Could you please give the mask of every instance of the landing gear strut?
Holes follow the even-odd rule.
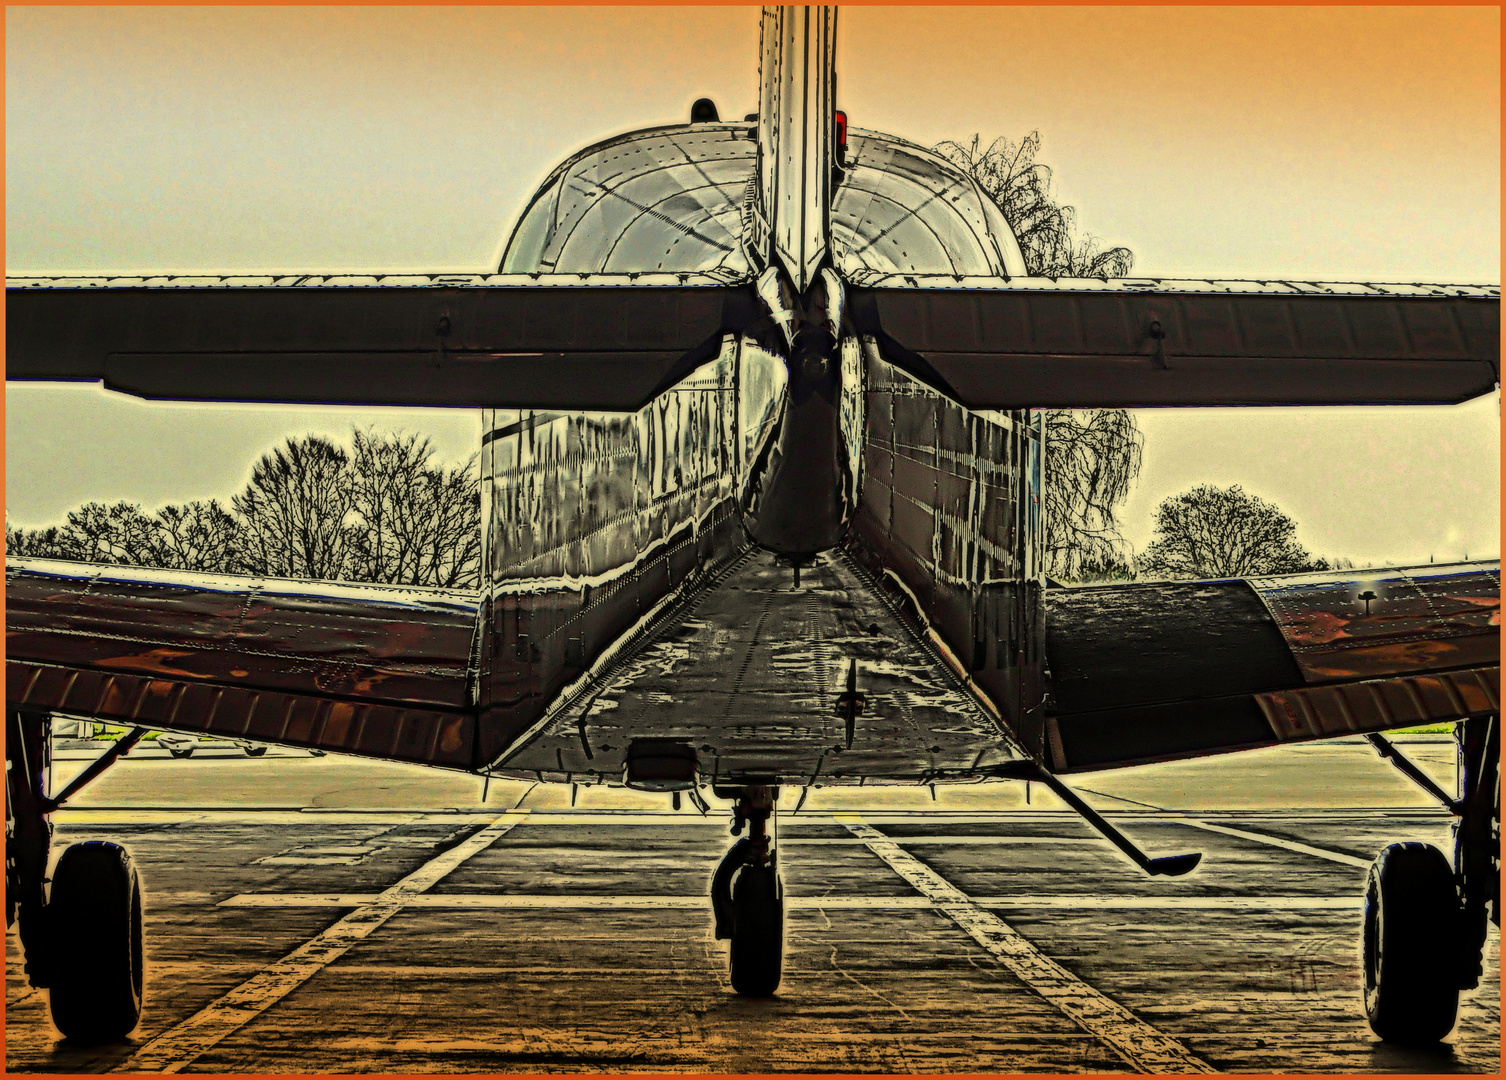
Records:
[[[25,969],[32,987],[48,989],[53,1022],[67,1038],[86,1045],[123,1039],[139,1022],[142,999],[143,943],[139,880],[129,853],[115,844],[95,841],[71,845],[60,856],[50,878],[46,876],[51,844],[50,812],[126,751],[143,733],[139,730],[126,738],[54,799],[47,796],[49,716],[45,713],[7,709],[7,753],[6,887],[8,927],[19,920],[19,934],[26,958]]]
[[[737,841],[720,863],[712,878],[712,900],[716,939],[730,940],[729,959],[730,979],[735,991],[743,996],[766,997],[776,992],[782,977],[783,931],[783,896],[767,826],[773,812],[778,788],[753,784],[735,791],[733,835],[738,835],[747,824],[749,835]]]
[[[1457,815],[1453,865],[1435,846],[1419,843],[1392,844],[1383,850],[1371,868],[1367,886],[1363,937],[1364,1009],[1372,1030],[1384,1040],[1413,1045],[1437,1042],[1449,1033],[1456,1021],[1460,991],[1478,986],[1487,918],[1499,923],[1499,720],[1493,715],[1459,721],[1456,726],[1463,790],[1455,801],[1424,779],[1419,782]],[[1381,736],[1369,737],[1380,752],[1410,776],[1415,769]]]

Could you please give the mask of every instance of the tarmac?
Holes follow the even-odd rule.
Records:
[[[791,789],[783,793],[776,840],[788,911],[784,983],[772,999],[740,999],[726,981],[726,944],[712,937],[707,882],[730,839],[724,803],[707,815],[622,789],[570,789],[497,782],[467,776],[274,749],[261,759],[203,746],[187,761],[139,749],[57,815],[57,848],[83,838],[116,840],[133,852],[146,889],[147,983],[144,1021],[128,1042],[100,1048],[72,1047],[47,1021],[45,995],[26,986],[13,933],[7,955],[7,1069],[14,1072],[971,1072],[1499,1073],[1498,932],[1490,930],[1483,984],[1465,996],[1457,1029],[1439,1048],[1412,1051],[1377,1041],[1360,1015],[1359,933],[1366,866],[1384,844],[1405,839],[1448,845],[1450,819],[1358,742],[1339,742],[1071,778],[1074,786],[1154,856],[1201,850],[1203,864],[1184,879],[1149,878],[1038,787],[1009,783],[929,790],[818,789],[794,815]],[[1453,777],[1447,737],[1407,746],[1447,786]],[[54,786],[84,765],[92,750],[58,750]]]

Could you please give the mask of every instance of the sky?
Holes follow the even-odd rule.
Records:
[[[531,190],[569,153],[617,132],[687,119],[691,101],[709,95],[728,118],[756,107],[756,8],[11,8],[7,9],[7,273],[490,269]],[[838,26],[838,102],[853,122],[923,143],[1039,131],[1056,190],[1087,232],[1135,251],[1137,275],[1353,281],[1499,283],[1499,10],[1492,8],[939,8],[843,7]],[[1142,410],[1146,464],[1121,517],[1127,539],[1143,548],[1158,501],[1200,482],[1238,483],[1291,513],[1309,550],[1375,564],[1497,555],[1499,544],[1499,406],[1496,394],[1462,406],[1425,409]],[[7,514],[13,525],[45,525],[86,499],[163,502],[232,495],[258,456],[290,431],[345,435],[353,424],[429,432],[445,458],[462,459],[480,442],[475,411],[207,407],[137,401],[90,388],[9,385],[6,410]]]

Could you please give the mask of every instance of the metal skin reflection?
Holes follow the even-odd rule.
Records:
[[[483,456],[486,588],[482,623],[493,631],[478,642],[481,766],[517,768],[516,755],[556,715],[577,702],[569,686],[605,658],[630,647],[635,632],[662,620],[665,604],[701,585],[750,546],[769,551],[797,568],[844,542],[860,507],[865,430],[864,363],[858,339],[844,330],[841,282],[829,269],[821,271],[804,297],[796,297],[786,277],[770,269],[759,283],[771,317],[756,336],[727,337],[720,356],[635,414],[553,414],[491,409],[484,414]],[[604,760],[580,777],[568,769],[550,779],[597,782],[621,776],[618,760]]]
[[[1015,732],[1041,737],[1043,641],[1040,428],[1027,412],[971,412],[907,373],[910,357],[889,357],[849,303],[849,284],[897,273],[1023,275],[1019,246],[999,212],[950,161],[892,136],[852,129],[840,170],[829,177],[799,171],[804,138],[825,139],[821,127],[702,121],[622,135],[586,148],[555,169],[529,201],[500,263],[514,274],[578,274],[584,282],[613,271],[724,275],[756,296],[762,319],[724,337],[720,356],[632,417],[488,412],[483,469],[486,518],[485,640],[478,642],[479,767],[556,781],[612,782],[622,775],[624,748],[592,746],[582,695],[600,694],[607,668],[673,620],[665,618],[749,549],[770,552],[798,576],[824,552],[836,552],[874,591],[908,606],[907,620],[932,636],[946,662],[923,679],[960,682],[962,700],[1006,760],[1023,758]],[[822,759],[822,747],[796,739],[760,760],[740,758],[743,772],[848,782],[861,778]],[[960,766],[931,739],[886,748],[891,758],[866,770],[867,782],[914,782]],[[765,12],[763,49],[789,49],[807,31],[822,53],[821,26]],[[713,734],[702,748],[713,782],[736,782]],[[581,717],[580,739],[540,739],[567,714]],[[793,256],[779,244],[822,222],[822,237],[796,246],[814,260]],[[663,684],[661,692],[680,701],[697,677],[687,669]],[[806,179],[774,185],[767,175],[776,157]],[[764,73],[786,69],[765,56]]]
[[[851,523],[860,493],[860,462],[853,450],[861,438],[861,410],[852,404],[861,400],[861,373],[855,362],[856,342],[841,335],[841,284],[830,271],[822,272],[805,296],[792,303],[788,281],[780,280],[775,318],[786,344],[784,388],[776,408],[777,419],[764,436],[741,481],[740,507],[744,529],[752,542],[799,565],[840,543]]]

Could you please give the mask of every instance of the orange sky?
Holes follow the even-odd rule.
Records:
[[[14,266],[197,265],[474,265],[488,258],[531,187],[563,155],[608,133],[682,118],[695,96],[711,95],[731,117],[754,107],[756,8],[9,9],[10,254]],[[1086,228],[1134,248],[1146,273],[1498,278],[1499,14],[1496,8],[940,8],[844,7],[839,24],[839,98],[857,126],[873,126],[922,142],[1039,130],[1061,194],[1079,207]]]
[[[1451,252],[1455,274],[1492,270],[1498,259],[1498,216],[1490,217],[1499,201],[1499,13],[1495,8],[1190,8],[856,10],[844,24],[845,88],[878,121],[924,143],[950,137],[953,131],[1041,130],[1063,194],[1083,210],[1083,224],[1135,247],[1146,270],[1220,272],[1220,267],[1248,261],[1273,272],[1309,263],[1323,276],[1405,263],[1400,248],[1424,246],[1431,236],[1490,233],[1489,243]],[[908,64],[932,72],[955,68],[924,97],[912,95],[886,71]]]

